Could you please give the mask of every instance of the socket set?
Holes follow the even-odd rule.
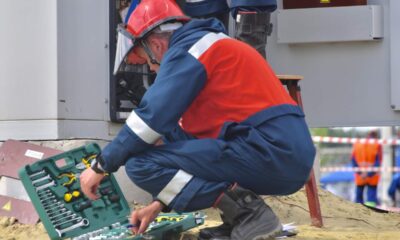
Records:
[[[48,234],[51,239],[61,239],[79,236],[87,232],[93,232],[103,228],[111,226],[116,223],[124,224],[129,222],[126,216],[130,214],[129,206],[121,190],[112,174],[105,176],[98,188],[98,199],[93,201],[86,198],[80,189],[79,176],[86,168],[90,167],[90,163],[100,152],[100,147],[96,144],[89,144],[89,145],[74,149],[70,151],[41,160],[20,169],[19,175],[28,194]]]
[[[90,167],[90,163],[100,152],[100,148],[97,144],[93,143],[25,166],[19,170],[19,176],[48,234],[51,239],[60,239],[71,238],[75,240],[118,239],[129,239],[133,240],[146,239],[161,239],[170,240],[175,235],[204,223],[204,217],[203,213],[169,214],[160,214],[150,225],[146,232],[140,235],[133,235],[128,217],[131,210],[117,182],[112,174],[105,176],[99,186],[96,194],[100,197],[96,200],[91,200],[85,197],[80,189],[79,176],[85,169]]]
[[[181,239],[180,233],[203,224],[205,216],[202,212],[195,212],[191,213],[185,213],[181,214],[171,213],[160,214],[149,226],[147,230],[144,234],[134,235],[131,230],[132,225],[116,223],[111,226],[92,232],[90,232],[74,238],[71,240],[107,240],[111,239],[134,240],[164,240]]]

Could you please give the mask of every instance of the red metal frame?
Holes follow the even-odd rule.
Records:
[[[323,227],[323,222],[320,205],[319,200],[317,187],[315,177],[314,170],[312,169],[310,174],[309,179],[305,185],[306,193],[310,212],[311,222],[313,226],[318,227]],[[303,109],[301,94],[301,89],[298,83],[302,78],[301,76],[290,76],[284,75],[286,76],[278,76],[284,86],[285,84],[287,88],[291,97],[297,102],[299,106]]]

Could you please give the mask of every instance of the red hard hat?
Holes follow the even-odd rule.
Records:
[[[116,56],[114,70],[115,75],[128,54],[138,43],[142,39],[148,35],[151,31],[164,24],[176,22],[185,22],[191,19],[183,13],[174,0],[142,0],[130,16],[127,25],[118,27],[118,39]],[[134,64],[142,64],[146,61],[137,56],[137,60]]]

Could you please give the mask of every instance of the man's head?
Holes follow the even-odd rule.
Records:
[[[152,70],[158,71],[160,61],[168,48],[170,35],[171,36],[173,31],[182,26],[183,23],[189,21],[189,17],[185,16],[173,0],[143,0],[132,13],[126,25],[120,25],[118,28],[118,39],[115,64],[114,69],[114,74],[116,74],[120,68],[122,63],[126,62],[130,64],[143,64],[147,62]]]
[[[149,35],[141,40],[140,44],[134,47],[132,51],[127,55],[126,62],[129,64],[140,64],[144,62],[148,64],[151,70],[157,72],[159,68],[160,63],[166,51],[168,50],[170,38],[174,30],[182,26],[182,23],[176,22],[162,25],[156,29],[152,31]]]
[[[376,130],[372,130],[368,133],[367,138],[373,138],[374,139],[378,138],[378,131]]]

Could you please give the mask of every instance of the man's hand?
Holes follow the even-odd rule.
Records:
[[[366,172],[362,172],[361,175],[362,179],[366,179],[368,177],[368,173]]]
[[[96,195],[96,192],[99,185],[104,176],[103,174],[99,174],[95,172],[90,168],[85,169],[80,176],[80,183],[82,192],[90,199],[92,200],[96,200],[99,196]]]
[[[132,212],[131,217],[131,224],[133,225],[132,230],[135,234],[140,234],[144,233],[151,222],[156,218],[163,208],[164,207],[162,203],[158,201],[154,201],[149,205],[141,209],[136,210]]]

